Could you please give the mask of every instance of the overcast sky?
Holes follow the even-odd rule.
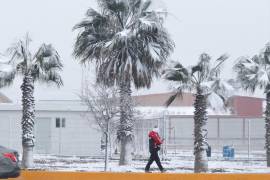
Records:
[[[162,0],[152,0],[158,2],[153,6],[158,7],[164,7],[169,11],[169,15],[166,21],[166,26],[176,45],[175,50],[170,59],[181,61],[185,65],[190,65],[196,63],[200,53],[207,52],[214,58],[224,53],[230,54],[230,58],[225,67],[225,75],[231,76],[230,67],[237,57],[244,55],[252,55],[258,52],[266,43],[270,41],[270,0]],[[0,21],[1,25],[0,34],[0,52],[4,52],[11,43],[23,37],[28,31],[33,41],[32,46],[34,50],[43,42],[52,44],[58,50],[64,65],[64,71],[61,73],[64,81],[64,87],[58,89],[52,86],[38,85],[35,92],[36,99],[76,99],[81,87],[81,68],[77,61],[72,57],[72,51],[76,32],[72,32],[72,27],[82,19],[86,10],[90,7],[96,8],[96,0],[91,0],[0,0]],[[17,79],[13,86],[1,89],[1,91],[15,102],[19,102],[21,95],[20,89],[21,79]],[[167,86],[161,81],[157,81],[150,90],[141,90],[135,94],[159,92],[163,92],[167,91]]]

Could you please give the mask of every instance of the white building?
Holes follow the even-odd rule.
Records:
[[[92,117],[88,118],[86,116],[86,106],[84,106],[78,101],[40,101],[36,103],[36,111],[35,132],[36,140],[35,153],[40,153],[66,155],[100,155],[100,143],[101,135]],[[22,116],[21,105],[9,103],[0,103],[0,143],[1,145],[16,149],[20,151],[22,150],[21,141],[21,118]]]
[[[36,115],[35,128],[36,140],[35,153],[63,155],[94,156],[101,156],[101,133],[92,116],[87,115],[87,107],[79,101],[64,101],[49,100],[36,102]],[[135,131],[134,151],[138,154],[144,154],[148,153],[148,132],[155,125],[159,124],[161,130],[160,134],[165,138],[165,146],[166,150],[188,149],[192,151],[193,145],[193,96],[187,93],[181,101],[177,101],[169,108],[164,107],[164,103],[170,94],[155,94],[135,97],[135,100],[138,105],[137,109],[141,114],[135,126]],[[232,101],[235,113],[231,114],[227,112],[217,113],[213,111],[209,111],[208,129],[208,142],[212,145],[213,149],[221,150],[223,145],[229,145],[233,144],[237,150],[244,150],[249,147],[254,150],[263,150],[264,146],[264,121],[262,115],[262,100],[257,98],[241,97],[237,97]],[[0,145],[6,146],[21,151],[21,119],[22,115],[20,104],[12,104],[6,97],[4,98],[0,95],[0,125]],[[114,145],[116,141],[112,139]]]

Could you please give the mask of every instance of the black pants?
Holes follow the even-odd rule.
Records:
[[[149,171],[151,164],[155,161],[160,170],[161,171],[165,170],[164,169],[161,164],[160,159],[158,155],[158,151],[153,151],[151,154],[151,155],[147,164],[145,168],[145,171]]]

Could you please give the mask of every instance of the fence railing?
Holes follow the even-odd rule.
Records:
[[[222,151],[223,146],[227,145],[231,146],[235,149],[236,153],[240,151],[245,154],[248,159],[253,151],[264,151],[265,136],[264,121],[264,117],[246,117],[224,116],[209,116],[207,127],[208,131],[208,142],[211,147],[212,151]],[[193,126],[194,122],[192,116],[187,116],[165,115],[165,116],[149,118],[147,119],[141,119],[136,122],[135,131],[135,145],[136,153],[143,155],[148,155],[148,132],[155,126],[153,125],[158,125],[160,130],[160,134],[165,140],[163,146],[163,153],[172,152],[180,150],[188,150],[193,151]]]

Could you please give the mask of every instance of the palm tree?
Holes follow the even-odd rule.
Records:
[[[206,156],[206,150],[208,146],[207,139],[207,127],[206,127],[208,118],[207,115],[207,106],[217,108],[219,104],[224,108],[224,103],[227,98],[229,94],[227,90],[231,88],[230,84],[220,78],[221,67],[224,62],[228,57],[227,55],[223,55],[218,58],[215,62],[211,64],[211,57],[207,54],[204,53],[200,55],[198,64],[194,66],[187,68],[183,67],[180,63],[173,63],[172,67],[170,67],[164,71],[164,78],[169,81],[176,84],[177,88],[176,87],[175,92],[167,101],[166,103],[168,107],[177,97],[181,97],[183,91],[195,91],[194,114],[194,156],[195,154],[194,172],[207,172],[208,168],[208,164]]]
[[[33,150],[35,142],[34,133],[35,114],[34,91],[34,83],[37,81],[44,83],[55,83],[59,87],[63,85],[62,80],[58,72],[62,69],[63,66],[61,62],[58,54],[56,50],[50,45],[42,44],[41,46],[33,56],[29,48],[30,39],[27,34],[25,40],[20,40],[12,45],[7,51],[11,58],[8,62],[2,62],[1,66],[8,67],[9,70],[2,73],[0,78],[1,86],[5,86],[11,84],[16,75],[20,75],[24,78],[21,86],[22,94],[22,119],[21,123],[22,127],[22,145],[23,149],[22,166],[25,168],[29,168],[33,167]]]
[[[241,85],[244,90],[249,91],[254,93],[256,89],[262,89],[266,95],[266,101],[265,122],[265,126],[266,132],[265,137],[266,141],[265,143],[266,151],[267,163],[267,167],[270,167],[270,43],[268,43],[265,47],[264,51],[263,51],[257,55],[255,55],[251,58],[245,57],[241,57],[235,65],[234,68],[237,74],[237,79]]]
[[[75,58],[79,58],[81,63],[92,62],[96,63],[97,82],[111,86],[115,85],[119,86],[120,92],[120,125],[117,134],[121,144],[120,158],[119,165],[126,165],[130,163],[131,159],[131,144],[133,133],[134,120],[131,105],[131,87],[133,83],[136,89],[145,87],[149,88],[154,77],[158,77],[160,69],[166,61],[173,49],[174,45],[168,34],[163,26],[164,13],[150,10],[151,1],[135,0],[99,0],[100,12],[90,8],[86,14],[86,18],[73,28],[81,30],[77,37],[74,49]]]

